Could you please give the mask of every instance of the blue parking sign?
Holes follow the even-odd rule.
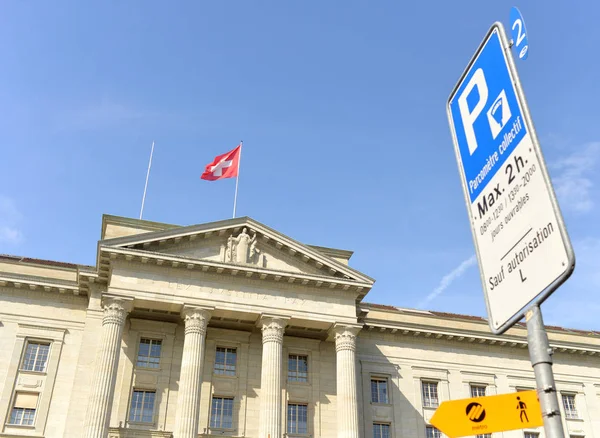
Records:
[[[447,112],[479,267],[489,320],[490,329],[496,334],[501,334],[518,321],[530,305],[541,303],[573,273],[575,257],[551,183],[519,79],[506,33],[501,23],[494,23],[477,49],[450,95],[447,104]]]
[[[449,101],[449,109],[464,171],[465,180],[471,202],[473,202],[504,163],[514,148],[521,140],[527,132],[513,82],[510,75],[508,63],[498,32],[492,32],[461,81]]]

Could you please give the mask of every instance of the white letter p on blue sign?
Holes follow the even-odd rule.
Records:
[[[484,108],[488,98],[488,89],[483,71],[480,67],[473,74],[471,78],[458,98],[458,103],[460,114],[462,120],[467,143],[470,154],[472,155],[477,147],[477,141],[473,125]],[[467,100],[476,86],[478,93],[478,100],[472,111],[469,108],[469,104]]]

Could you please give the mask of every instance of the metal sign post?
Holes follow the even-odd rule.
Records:
[[[526,316],[528,339],[528,345],[530,358],[534,371],[539,400],[542,410],[542,416],[544,423],[544,429],[548,438],[564,438],[564,432],[562,424],[557,392],[552,369],[552,350],[549,344],[547,334],[544,326],[540,308],[536,305],[526,312]]]
[[[563,433],[551,365],[550,349],[538,306],[555,291],[574,271],[575,257],[546,167],[504,28],[501,23],[493,23],[449,97],[447,111],[479,266],[491,332],[501,335],[527,314],[528,339],[531,359],[537,382],[544,424],[548,438],[563,438]]]

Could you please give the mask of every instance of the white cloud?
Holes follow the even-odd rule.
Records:
[[[578,212],[588,212],[593,208],[594,204],[592,196],[592,191],[594,184],[591,175],[600,155],[600,141],[587,144],[565,157],[552,164],[550,167],[556,170],[556,175],[553,179],[553,183],[562,208],[568,209]]]
[[[441,280],[438,285],[424,300],[419,303],[418,307],[425,307],[432,301],[446,290],[453,282],[461,277],[471,266],[475,265],[477,260],[475,254],[469,258],[465,260],[449,273],[444,276]]]
[[[586,330],[600,330],[600,322],[597,317],[600,312],[600,303],[597,297],[600,286],[600,237],[594,236],[590,236],[572,241],[576,258],[576,266],[572,276],[541,306],[544,313],[544,319],[547,324]]]
[[[102,100],[74,109],[57,113],[56,123],[59,129],[76,130],[90,130],[106,128],[110,128],[123,123],[130,123],[134,121],[143,119],[151,114],[131,106],[120,103],[107,99]]]
[[[22,233],[17,229],[12,227],[6,226],[0,226],[0,242],[12,244],[18,244],[22,239]]]
[[[583,286],[595,295],[600,285],[600,238],[592,237],[578,240],[573,243],[574,250],[576,258],[576,267],[573,276],[573,278],[581,282]]]
[[[14,200],[6,196],[0,194],[0,243],[10,244],[15,245],[21,242],[23,237],[22,233],[18,226],[22,216],[19,211]]]

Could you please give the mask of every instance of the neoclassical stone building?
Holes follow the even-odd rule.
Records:
[[[301,437],[322,438],[425,438],[441,436],[428,422],[439,403],[445,400],[512,392],[536,386],[528,357],[525,328],[519,325],[501,337],[493,336],[481,318],[376,305],[363,302],[375,280],[348,266],[352,252],[302,244],[248,217],[184,227],[104,215],[95,267],[0,255],[0,437],[165,437],[186,438],[211,436],[261,438]],[[548,327],[555,353],[555,374],[563,408],[564,425],[571,437],[600,437],[600,333]],[[539,430],[500,432],[493,437],[537,437]]]

